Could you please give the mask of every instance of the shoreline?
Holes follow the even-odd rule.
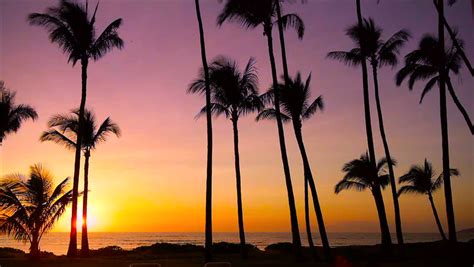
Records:
[[[160,263],[170,267],[202,266],[203,261],[204,247],[190,244],[182,245],[163,243],[157,243],[150,246],[141,246],[127,251],[117,246],[113,246],[92,250],[89,258],[68,258],[63,255],[55,255],[49,252],[42,252],[41,261],[34,263],[30,261],[27,254],[21,250],[9,248],[0,248],[0,265],[9,267],[38,266],[61,266],[65,265],[77,267],[114,266],[127,266],[132,263]],[[473,266],[474,262],[474,239],[467,242],[458,242],[454,249],[447,241],[407,243],[403,252],[395,245],[389,254],[383,252],[380,245],[358,245],[335,247],[331,249],[336,261],[342,259],[353,264],[347,266],[418,266],[422,263],[428,266]],[[249,258],[245,260],[240,259],[240,244],[220,242],[214,244],[213,249],[215,256],[215,260],[232,262],[232,266],[309,266],[314,263],[308,247],[303,248],[303,261],[295,263],[291,251],[291,243],[282,243],[272,244],[261,250],[252,245],[248,245]],[[321,262],[322,266],[334,266],[333,263],[327,263]],[[317,247],[318,255],[322,255],[322,247]]]

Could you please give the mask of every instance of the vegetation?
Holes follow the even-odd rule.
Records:
[[[11,236],[17,240],[30,243],[30,256],[35,259],[39,258],[40,254],[39,246],[43,235],[52,229],[55,223],[65,211],[67,206],[72,201],[72,191],[67,191],[69,178],[65,179],[54,188],[53,178],[49,171],[38,164],[31,166],[28,178],[22,175],[8,175],[1,180],[0,187],[0,206],[2,213],[0,216],[0,232]]]
[[[15,105],[15,97],[16,93],[9,90],[5,87],[4,81],[0,81],[0,147],[7,135],[17,132],[21,126],[24,121],[28,119],[36,120],[38,116],[35,110],[31,106],[22,104],[18,105]]]
[[[92,150],[95,150],[98,144],[106,141],[109,134],[115,134],[116,136],[120,136],[120,129],[109,117],[105,120],[97,127],[96,119],[93,113],[86,109],[85,114],[83,129],[81,133],[82,137],[82,148],[85,160],[84,167],[84,180],[82,224],[81,241],[81,254],[88,257],[89,252],[88,229],[87,219],[89,183],[89,163]],[[64,146],[68,149],[74,150],[76,146],[77,137],[79,133],[79,110],[74,110],[71,115],[57,115],[49,120],[48,125],[51,128],[43,133],[40,138],[42,142],[47,141],[51,141]]]
[[[68,57],[68,62],[71,62],[73,66],[80,60],[81,66],[82,88],[79,115],[80,119],[84,118],[87,92],[87,70],[90,59],[97,61],[110,51],[115,48],[121,49],[124,44],[117,31],[122,23],[122,19],[117,19],[110,23],[101,34],[97,38],[95,29],[96,15],[98,10],[99,2],[97,4],[92,15],[88,14],[88,7],[76,2],[68,0],[61,0],[58,6],[51,7],[44,13],[33,13],[28,16],[30,24],[44,27],[48,31],[49,35],[50,41],[59,45],[59,46]],[[80,155],[82,147],[82,135],[79,134],[76,143],[73,182],[73,192],[70,242],[68,250],[68,256],[76,256],[77,252],[77,212],[78,190],[80,167]],[[78,132],[82,133],[84,122],[79,122]],[[84,247],[81,251],[87,255],[88,250]]]
[[[275,115],[277,123],[279,142],[284,172],[289,204],[291,225],[292,241],[296,258],[300,258],[301,252],[301,241],[300,236],[295,202],[286,146],[283,125],[280,110],[280,96],[278,85],[276,66],[273,48],[272,28],[275,23],[274,18],[276,15],[276,8],[278,1],[270,0],[264,0],[256,2],[249,0],[228,0],[222,12],[218,17],[218,25],[222,25],[226,21],[235,22],[239,23],[243,28],[252,29],[262,26],[264,35],[267,37],[267,42],[271,68],[272,78],[272,83],[275,90]],[[301,24],[295,22],[296,15],[286,15],[287,19],[283,20],[283,17],[280,21],[286,27],[295,27],[301,35]]]
[[[299,72],[294,79],[290,79],[284,83],[278,84],[281,95],[281,116],[284,122],[291,121],[302,159],[304,168],[305,200],[305,220],[309,246],[315,256],[316,252],[311,232],[308,199],[308,184],[310,188],[312,196],[314,209],[317,217],[320,230],[325,234],[324,222],[313,176],[303,139],[302,128],[302,122],[310,118],[324,107],[322,96],[317,97],[314,101],[310,102],[310,86],[311,76],[310,74],[304,83]],[[275,119],[276,109],[271,107],[261,111],[257,117],[257,121],[263,119]],[[262,99],[273,106],[275,90],[273,88],[262,95]],[[329,247],[324,247],[326,255],[329,258]]]
[[[443,239],[443,240],[447,240],[442,227],[434,202],[432,195],[434,192],[440,188],[443,182],[443,174],[441,174],[434,180],[435,175],[431,162],[430,164],[426,158],[423,165],[413,165],[408,172],[404,175],[399,178],[399,183],[406,184],[399,189],[398,195],[407,194],[423,194],[427,195],[430,202],[438,229]],[[454,169],[451,169],[450,174],[453,176],[458,176],[459,174],[458,170]]]
[[[389,164],[388,165],[392,195],[394,203],[395,221],[398,244],[404,245],[401,222],[401,218],[398,200],[393,164],[391,164],[391,155],[385,129],[379,92],[378,75],[378,69],[384,66],[389,66],[394,67],[398,62],[398,55],[401,48],[408,40],[410,36],[407,30],[401,30],[394,34],[386,41],[382,40],[382,29],[378,27],[372,19],[364,19],[361,29],[359,31],[358,23],[347,30],[347,35],[359,46],[347,52],[343,51],[330,52],[327,57],[341,61],[348,65],[359,66],[362,60],[367,60],[372,67],[372,71],[374,88],[379,127],[385,154]],[[360,49],[364,46],[364,50]]]
[[[384,189],[389,183],[389,175],[385,173],[388,163],[386,158],[381,159],[374,168],[371,163],[368,155],[366,152],[357,159],[353,160],[345,164],[342,170],[346,173],[342,180],[335,185],[335,193],[338,194],[345,190],[353,189],[358,191],[362,191],[369,189],[373,195],[376,206],[379,213],[379,220],[382,220],[380,213],[381,209],[380,207],[383,203],[381,193],[381,189]],[[396,161],[392,158],[392,164],[396,166]],[[382,245],[383,241],[383,232],[382,233]],[[380,221],[380,225],[382,225],[382,221]],[[381,232],[383,229],[381,226]]]
[[[364,28],[364,23],[361,10],[360,0],[356,0],[357,26],[351,27],[346,31],[346,35],[350,37],[355,42],[356,48],[347,53],[335,52],[329,53],[327,57],[336,59],[350,66],[356,66],[360,64],[362,71],[364,110],[364,114],[368,151],[369,163],[372,165],[371,170],[376,170],[376,160],[370,111],[369,91],[368,82],[368,75],[367,60],[369,59],[370,43],[366,38]],[[380,186],[373,186],[374,195],[378,200],[376,200],[382,238],[382,244],[384,244],[384,248],[388,248],[392,242],[385,209],[384,201],[380,190]],[[375,183],[379,182],[374,172],[372,179]],[[340,57],[340,55],[357,56],[356,58],[352,58]]]

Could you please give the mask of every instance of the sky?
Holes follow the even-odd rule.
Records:
[[[109,116],[122,128],[122,138],[111,137],[93,151],[90,164],[89,231],[146,232],[199,232],[204,231],[206,143],[205,119],[196,119],[195,114],[204,106],[204,98],[186,93],[187,86],[198,76],[201,63],[198,31],[193,0],[101,0],[97,16],[98,32],[116,18],[124,18],[119,32],[125,43],[124,50],[114,50],[98,61],[89,64],[87,105],[101,121]],[[303,125],[304,140],[313,171],[328,232],[379,232],[376,208],[370,192],[343,192],[335,196],[333,187],[343,176],[341,169],[344,163],[360,156],[367,148],[365,131],[360,70],[325,58],[329,51],[350,49],[354,46],[344,34],[345,29],[356,20],[354,1],[312,1],[284,5],[284,12],[297,12],[306,24],[305,38],[299,41],[294,31],[285,34],[290,75],[300,71],[304,77],[312,73],[311,89],[313,98],[322,94],[326,108]],[[44,29],[28,25],[26,18],[30,12],[42,12],[59,1],[0,0],[0,79],[5,81],[7,87],[17,92],[17,103],[28,103],[38,111],[39,120],[26,122],[17,134],[8,136],[2,145],[0,174],[27,173],[30,164],[41,163],[54,173],[56,182],[73,175],[73,153],[54,143],[40,143],[39,138],[49,118],[55,114],[68,112],[79,105],[81,84],[79,65],[72,67],[56,44],[51,44]],[[289,212],[275,122],[255,122],[255,113],[240,120],[239,131],[245,228],[250,232],[290,232]],[[380,70],[379,80],[386,130],[392,154],[399,161],[395,172],[397,177],[405,173],[412,164],[420,164],[428,157],[439,174],[442,168],[438,91],[434,90],[419,104],[423,83],[418,83],[411,92],[405,84],[397,88],[393,77],[401,66]],[[256,57],[261,93],[269,88],[271,80],[267,46],[261,28],[246,31],[235,24],[216,25],[216,19],[224,5],[216,0],[201,0],[208,60],[222,54],[234,58],[242,69],[250,57]],[[231,122],[218,117],[214,122],[213,231],[224,232],[238,231]],[[459,169],[462,175],[452,179],[456,222],[458,230],[474,227],[473,141],[462,117],[448,96],[448,109],[451,165]],[[362,1],[364,16],[371,16],[383,29],[385,38],[403,28],[409,29],[413,37],[400,53],[402,57],[415,48],[424,33],[437,33],[437,16],[430,0]],[[427,196],[407,196],[400,197],[403,227],[405,232],[437,232]],[[460,1],[446,11],[447,18],[465,40],[467,57],[474,58],[473,16],[470,1]],[[302,163],[292,128],[288,124],[285,130],[300,227],[304,231]],[[458,96],[473,117],[473,79],[464,68],[459,76],[452,78]],[[372,119],[377,158],[383,155],[371,85]],[[391,231],[395,230],[391,196],[389,187],[383,192]],[[434,196],[444,227],[446,222],[443,192],[442,188]],[[57,224],[54,231],[69,231],[70,215],[69,210]],[[282,74],[280,43],[274,42],[278,73]]]

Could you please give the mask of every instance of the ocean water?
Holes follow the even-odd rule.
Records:
[[[177,244],[187,244],[204,245],[204,233],[175,233],[163,232],[145,233],[141,232],[127,233],[121,233],[115,232],[107,233],[91,232],[89,235],[90,248],[95,249],[110,246],[119,246],[125,249],[131,249],[136,247],[150,245],[155,243],[162,242]],[[380,243],[380,234],[376,233],[327,233],[332,247],[333,246],[362,245],[374,245]],[[52,252],[57,255],[64,255],[67,251],[69,237],[68,233],[53,232],[44,236],[41,242],[41,250]],[[263,249],[270,244],[281,242],[291,242],[291,233],[264,233],[250,232],[246,234],[247,242]],[[435,241],[440,240],[440,233],[404,233],[405,243]],[[9,247],[21,249],[27,252],[29,247],[27,243],[23,243],[2,235],[0,238],[0,247]],[[228,242],[239,243],[239,238],[238,233],[214,233],[214,242],[218,242],[223,241]],[[461,241],[468,241],[474,238],[474,233],[459,233],[458,239]],[[303,245],[307,245],[307,239],[305,239],[305,233],[301,233],[301,236]],[[319,237],[313,232],[315,244],[320,245]],[[80,232],[78,241],[80,245]],[[395,239],[394,233],[391,239]]]

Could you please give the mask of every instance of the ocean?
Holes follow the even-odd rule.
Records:
[[[110,246],[119,246],[125,249],[131,249],[136,247],[150,245],[160,242],[178,244],[187,244],[204,245],[204,233],[191,233],[187,232],[183,233],[158,232],[148,233],[141,232],[125,233],[111,232],[107,233],[91,232],[89,235],[89,241],[91,249],[95,249]],[[380,243],[380,234],[376,233],[327,233],[332,247],[333,246],[364,245],[374,245]],[[53,232],[44,236],[41,242],[41,250],[51,252],[57,255],[62,255],[66,253],[70,234],[61,232]],[[291,233],[264,233],[250,232],[246,234],[247,242],[263,249],[270,244],[281,242],[291,242]],[[405,242],[409,243],[416,242],[427,242],[440,240],[440,233],[404,233]],[[28,251],[29,245],[12,239],[3,235],[0,238],[0,247],[10,247]],[[226,241],[227,242],[239,243],[239,234],[235,232],[229,233],[218,232],[213,235],[214,242]],[[461,241],[468,241],[474,238],[474,232],[467,233],[459,233],[458,239]],[[320,241],[318,235],[313,233],[315,245],[320,245]],[[301,236],[303,245],[307,245],[307,239],[305,239],[305,233],[301,233]],[[79,232],[78,243],[81,241]],[[394,233],[391,239],[395,239]]]

